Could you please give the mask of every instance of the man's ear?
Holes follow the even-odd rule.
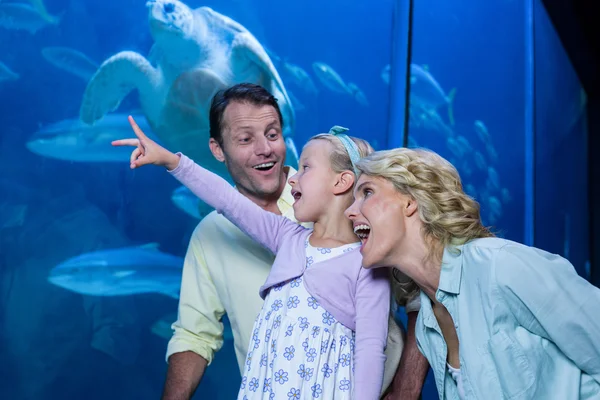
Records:
[[[225,159],[222,148],[219,144],[214,138],[210,138],[209,141],[209,145],[211,152],[215,158],[216,159],[221,162],[224,162]]]
[[[345,171],[337,175],[337,179],[334,185],[334,194],[339,195],[337,194],[342,194],[350,190],[351,192],[353,187],[355,178],[353,173],[349,171]]]

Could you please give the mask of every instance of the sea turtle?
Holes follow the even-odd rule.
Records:
[[[268,90],[277,98],[284,120],[284,135],[288,148],[287,163],[296,167],[298,155],[291,137],[295,127],[295,114],[288,95],[279,74],[259,41],[245,28],[234,20],[207,7],[192,9],[179,0],[151,0],[146,4],[149,8],[149,24],[154,43],[147,58],[133,51],[122,51],[105,60],[87,84],[80,110],[80,117],[83,122],[92,124],[108,113],[117,109],[121,101],[130,91],[137,89],[142,110],[155,134],[167,148],[183,151],[197,162],[214,172],[229,179],[226,167],[211,155],[208,144],[209,132],[208,113],[212,96],[219,90],[236,83],[249,82],[259,84]]]

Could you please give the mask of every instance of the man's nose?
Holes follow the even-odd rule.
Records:
[[[268,156],[272,154],[273,152],[272,145],[271,147],[271,142],[265,138],[264,138],[257,140],[255,143],[255,153],[258,155],[264,156]]]

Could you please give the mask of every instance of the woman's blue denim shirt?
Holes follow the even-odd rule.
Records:
[[[600,290],[578,275],[572,265],[564,258],[535,248],[499,238],[485,238],[471,241],[466,244],[445,249],[436,299],[445,306],[451,315],[459,338],[460,368],[466,399],[532,399],[555,400],[600,399]],[[421,292],[421,305],[416,330],[418,346],[432,367],[440,399],[459,399],[456,385],[448,371],[446,362],[447,348],[428,297]]]

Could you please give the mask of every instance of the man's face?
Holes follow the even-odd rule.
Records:
[[[231,102],[226,108],[223,116],[222,147],[211,138],[211,148],[216,158],[225,162],[229,172],[240,192],[250,196],[263,198],[272,197],[279,197],[286,181],[284,170],[286,147],[278,114],[273,106],[259,106],[238,102]]]

